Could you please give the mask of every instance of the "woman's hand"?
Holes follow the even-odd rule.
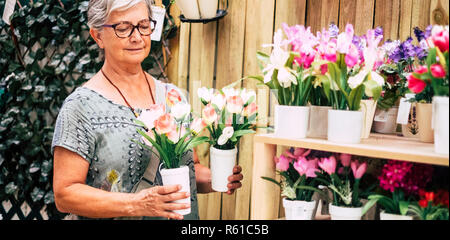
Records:
[[[189,208],[191,204],[171,203],[174,201],[184,199],[190,196],[190,193],[184,192],[177,192],[181,190],[181,185],[172,185],[170,186],[158,186],[142,190],[136,194],[133,200],[135,212],[136,213],[131,215],[144,216],[154,216],[180,220],[184,219],[182,215],[172,212],[174,210],[181,210]]]
[[[241,187],[242,187],[242,183],[240,182],[243,178],[243,177],[242,173],[241,175],[242,167],[237,165],[233,169],[233,175],[229,176],[228,179],[229,182],[227,186],[228,188],[227,194],[229,195],[233,194],[235,190]]]

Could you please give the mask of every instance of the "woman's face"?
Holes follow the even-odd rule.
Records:
[[[149,54],[151,46],[151,36],[142,36],[136,27],[131,36],[123,38],[119,38],[116,34],[114,29],[110,27],[104,27],[102,31],[91,30],[91,34],[95,35],[94,38],[100,47],[105,50],[105,57],[107,61],[112,61],[121,64],[140,64]],[[149,19],[148,9],[146,3],[142,2],[125,11],[113,11],[105,25],[113,25],[125,21],[135,25],[144,20],[144,21]]]

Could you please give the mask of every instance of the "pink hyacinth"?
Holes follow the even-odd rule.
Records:
[[[334,156],[332,156],[328,158],[322,158],[322,160],[318,162],[319,167],[329,174],[330,175],[334,174],[336,170],[336,166],[337,164],[336,160]]]

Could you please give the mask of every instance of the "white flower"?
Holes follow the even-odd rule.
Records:
[[[223,88],[222,90],[224,94],[226,99],[229,99],[227,98],[235,96],[239,95],[238,91],[233,88]]]
[[[191,107],[189,104],[183,103],[180,102],[171,108],[171,113],[174,117],[176,120],[180,121],[184,120],[189,113],[190,113]]]
[[[197,89],[198,97],[206,102],[210,102],[214,92],[214,89],[209,89],[205,87],[204,87]]]
[[[252,90],[250,90],[242,89],[241,94],[241,96],[243,100],[244,104],[247,104],[250,99],[251,101],[252,97],[253,97],[253,98],[252,102],[255,101],[256,97],[256,92]]]
[[[348,83],[351,89],[355,89],[356,88],[363,83],[364,80],[368,74],[368,72],[364,70],[363,70],[354,76],[352,76],[348,79]]]
[[[233,127],[225,127],[223,131],[221,136],[219,138],[217,143],[221,146],[222,145],[226,144],[231,137],[233,136],[234,132],[234,131]]]
[[[215,94],[212,98],[211,103],[216,106],[219,110],[223,110],[224,106],[225,106],[226,100],[224,96],[222,94],[218,93],[219,94]]]
[[[291,83],[295,83],[293,84],[297,85],[297,79],[287,68],[283,67],[284,68],[278,69],[278,80],[281,86],[285,88],[287,88],[291,86]]]

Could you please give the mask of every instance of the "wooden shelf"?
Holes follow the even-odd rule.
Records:
[[[438,154],[434,152],[434,144],[420,142],[416,139],[401,137],[393,135],[375,134],[371,134],[370,138],[361,140],[363,141],[359,144],[350,144],[334,143],[324,139],[314,139],[310,138],[302,139],[290,139],[280,138],[272,134],[259,134],[254,137],[254,141],[261,143],[304,148],[332,152],[346,153],[354,155],[377,158],[399,160],[437,165],[445,166],[449,166],[449,155]]]
[[[399,160],[419,163],[423,163],[444,166],[449,166],[449,155],[438,154],[434,152],[434,144],[423,143],[415,139],[400,137],[393,135],[373,134],[367,139],[362,140],[361,144],[350,144],[334,143],[324,139],[287,139],[278,137],[273,134],[258,134],[254,136],[253,162],[251,200],[251,208],[250,219],[255,220],[263,220],[278,219],[278,215],[280,204],[280,188],[274,184],[262,179],[262,176],[276,179],[276,173],[275,164],[273,158],[276,153],[276,146],[298,147],[331,152],[344,153],[375,158]]]

